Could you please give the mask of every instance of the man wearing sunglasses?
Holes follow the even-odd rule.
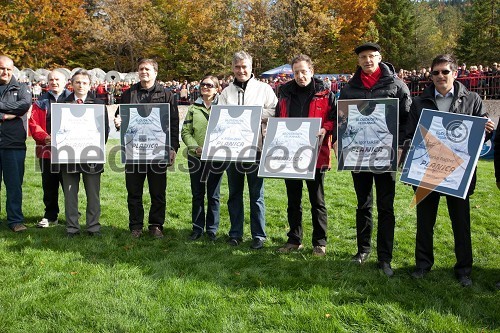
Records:
[[[432,62],[431,69],[431,75],[432,83],[425,89],[421,95],[414,98],[410,111],[406,135],[406,139],[411,139],[415,132],[423,108],[482,117],[486,116],[481,98],[477,93],[469,91],[463,84],[457,81],[457,61],[450,55],[446,54],[437,56]],[[471,241],[469,196],[473,193],[477,176],[474,174],[470,186],[467,197],[463,199],[451,196],[445,195],[455,240],[455,251],[457,262],[454,268],[456,277],[462,286],[467,287],[472,285],[471,275],[473,259]],[[417,228],[415,258],[416,262],[416,268],[412,275],[415,279],[423,278],[430,270],[434,263],[433,246],[433,229],[435,224],[441,194],[437,192],[431,192],[427,197],[418,203],[416,207],[417,215]],[[494,124],[490,119],[485,126],[486,133],[491,133],[494,128]]]
[[[394,275],[391,265],[393,247],[395,223],[394,207],[395,189],[395,172],[381,172],[376,170],[372,171],[352,172],[352,176],[357,198],[356,220],[357,242],[358,251],[352,258],[353,262],[361,265],[368,260],[371,250],[371,236],[373,228],[372,212],[373,200],[373,184],[375,184],[377,199],[376,199],[378,215],[377,250],[378,267],[389,277]],[[406,122],[411,102],[409,89],[403,81],[397,77],[394,67],[390,63],[382,62],[381,49],[378,44],[366,43],[355,48],[355,52],[358,56],[358,69],[350,81],[342,88],[339,99],[399,98],[399,145],[403,143]]]

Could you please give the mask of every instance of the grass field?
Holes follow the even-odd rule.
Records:
[[[412,196],[411,188],[398,183],[396,202],[396,229],[393,265],[396,275],[390,279],[376,270],[376,255],[361,267],[350,263],[351,256],[356,252],[355,229],[355,197],[350,174],[331,171],[326,176],[326,198],[329,216],[329,242],[326,258],[311,256],[311,226],[308,199],[304,202],[305,248],[301,253],[277,254],[276,249],[286,241],[287,224],[285,186],[282,180],[265,180],[268,239],[263,250],[251,250],[247,208],[244,243],[237,248],[226,245],[224,236],[229,228],[227,208],[227,185],[225,177],[221,191],[221,223],[218,242],[188,240],[191,224],[189,175],[181,170],[187,161],[179,155],[174,171],[168,173],[166,237],[160,241],[149,238],[133,239],[129,235],[124,174],[108,167],[102,177],[102,238],[82,237],[67,239],[64,225],[43,229],[33,227],[43,214],[41,177],[36,171],[32,140],[28,139],[23,209],[29,229],[23,234],[13,234],[5,224],[5,192],[3,192],[0,232],[0,332],[334,332],[471,332],[500,331],[500,292],[496,291],[495,284],[500,278],[499,222],[500,194],[494,183],[492,161],[479,161],[478,188],[471,200],[474,261],[472,288],[462,288],[455,280],[452,269],[455,262],[452,231],[443,200],[435,230],[435,267],[423,280],[413,280],[409,275],[414,266],[415,210],[409,206]],[[109,140],[108,149],[118,144],[117,140]],[[84,211],[84,195],[82,190],[80,211]],[[149,206],[149,197],[144,195],[145,205]]]

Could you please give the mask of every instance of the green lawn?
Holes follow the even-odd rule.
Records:
[[[389,279],[377,271],[375,255],[362,267],[350,264],[350,257],[356,252],[355,231],[355,198],[350,174],[330,171],[326,178],[326,197],[329,213],[329,242],[326,258],[311,256],[311,226],[308,199],[304,202],[305,250],[287,255],[277,254],[276,249],[286,241],[287,224],[285,186],[282,180],[266,180],[267,229],[268,237],[264,250],[249,250],[250,241],[247,211],[244,244],[235,248],[226,245],[224,236],[229,229],[226,178],[221,191],[221,213],[220,240],[214,243],[205,239],[193,242],[187,240],[191,229],[189,175],[181,170],[187,161],[179,155],[174,172],[168,173],[166,237],[160,241],[146,237],[136,240],[129,236],[124,174],[107,168],[102,177],[102,238],[83,237],[67,239],[63,225],[38,230],[34,226],[43,214],[41,179],[35,168],[34,147],[30,137],[24,187],[24,212],[29,230],[17,235],[6,228],[3,190],[0,232],[0,275],[2,282],[0,293],[0,332],[343,332],[461,332],[500,331],[500,301],[494,284],[500,279],[499,223],[500,193],[494,183],[492,161],[479,161],[478,189],[472,199],[472,228],[474,257],[473,288],[464,289],[455,280],[452,268],[455,262],[452,231],[443,200],[435,231],[435,266],[425,279],[416,281],[409,276],[414,264],[415,210],[409,206],[412,196],[411,188],[398,183],[396,202],[396,229],[393,265],[396,275]],[[116,140],[108,142],[108,149],[118,144]],[[84,212],[84,194],[82,198],[80,211]],[[149,205],[147,194],[143,200]]]

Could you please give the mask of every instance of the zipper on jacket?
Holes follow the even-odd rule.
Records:
[[[245,93],[243,89],[239,87],[237,87],[238,93],[238,105],[244,105],[244,95]]]

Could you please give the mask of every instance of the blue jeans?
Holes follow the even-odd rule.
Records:
[[[6,188],[6,202],[7,222],[10,229],[16,225],[24,222],[24,216],[22,212],[22,188],[25,166],[24,164],[26,155],[26,150],[18,149],[0,149],[0,186],[2,177]]]
[[[229,233],[229,237],[234,238],[243,238],[244,208],[243,200],[244,180],[246,175],[249,189],[250,207],[250,225],[252,238],[266,239],[265,228],[265,214],[264,191],[264,185],[263,178],[258,177],[258,163],[230,163],[227,170],[229,191],[228,208],[230,217],[231,227]]]
[[[192,197],[192,214],[193,232],[201,233],[205,230],[214,234],[216,234],[218,230],[220,219],[220,186],[224,170],[222,162],[205,162],[196,157],[188,155]],[[208,202],[206,215],[205,212],[205,194],[206,192]]]

